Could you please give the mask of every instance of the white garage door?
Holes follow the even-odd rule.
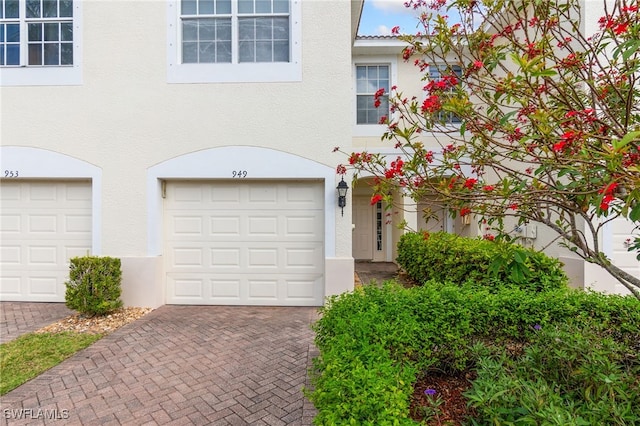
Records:
[[[91,187],[89,182],[57,182],[10,180],[1,180],[0,188],[0,299],[4,301],[32,301],[63,302],[65,293],[64,283],[69,277],[69,261],[71,257],[88,255],[91,249]]]
[[[322,305],[324,292],[324,192],[322,183],[314,181],[244,181],[191,181],[169,182],[166,189],[165,208],[165,262],[167,286],[167,304],[219,304],[317,306]]]

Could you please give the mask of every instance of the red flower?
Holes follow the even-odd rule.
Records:
[[[473,189],[473,188],[477,182],[477,179],[471,178],[467,178],[463,185],[463,186],[468,189],[470,190]]]
[[[396,176],[401,176],[403,173],[402,169],[403,163],[404,165],[403,161],[399,156],[396,160],[391,162],[390,168],[385,171],[385,177],[388,179],[394,178],[392,177]]]
[[[612,195],[606,194],[603,198],[600,205],[600,209],[606,212],[608,210],[610,203],[616,198]]]
[[[565,147],[567,142],[564,140],[562,140],[553,145],[553,151],[558,152],[563,151]]]
[[[518,209],[518,205],[517,203],[513,203],[509,205],[509,209],[515,210],[514,211]]]
[[[422,107],[422,112],[424,113],[426,112],[433,113],[437,111],[441,108],[441,104],[438,96],[434,95],[427,97],[424,101]]]
[[[428,163],[432,163],[434,158],[434,153],[431,151],[427,151],[425,154],[425,159]]]
[[[609,184],[604,188],[598,191],[599,194],[612,195],[616,188],[617,188],[618,184],[617,182],[613,182]]]
[[[399,33],[400,27],[398,26],[396,26],[391,29],[391,34],[396,35],[400,34]]]
[[[336,173],[342,175],[346,174],[347,170],[345,166],[341,164],[339,165],[338,165],[336,169]]]
[[[413,54],[414,52],[414,48],[410,47],[407,47],[403,49],[402,54],[403,58],[405,61],[409,59]]]
[[[483,235],[483,239],[490,240],[488,241],[493,241],[495,240],[495,236],[491,234],[488,233]]]
[[[492,185],[485,185],[483,188],[484,191],[490,192],[494,190],[496,188]]]
[[[614,29],[613,30],[616,35],[619,35],[624,33],[627,32],[628,28],[628,23],[621,23],[617,25],[616,25]]]
[[[360,153],[352,153],[350,157],[349,158],[349,164],[352,165],[360,161]]]
[[[478,60],[475,60],[473,64],[476,69],[479,69],[483,67],[484,65],[482,61]]]
[[[382,195],[378,194],[375,194],[371,199],[370,204],[373,205],[377,204],[379,202],[383,199]]]
[[[460,216],[464,217],[465,216],[471,213],[471,210],[469,208],[463,207],[465,208],[461,208],[460,212]]]
[[[381,88],[377,90],[374,95],[374,98],[377,99],[383,96],[385,92],[385,89],[383,88]]]

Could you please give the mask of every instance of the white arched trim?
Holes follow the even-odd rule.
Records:
[[[101,235],[102,209],[102,170],[98,167],[85,161],[60,153],[39,148],[16,146],[0,146],[0,160],[2,177],[12,172],[18,175],[14,179],[87,179],[91,181],[92,188],[92,255],[101,255]]]
[[[165,161],[149,168],[147,174],[148,242],[148,256],[157,256],[162,254],[162,181],[168,179],[233,179],[240,172],[243,177],[246,171],[246,179],[320,179],[324,181],[325,257],[335,257],[335,208],[328,208],[336,205],[336,176],[335,169],[315,161],[292,154],[271,149],[249,146],[227,146],[198,151],[182,155]]]

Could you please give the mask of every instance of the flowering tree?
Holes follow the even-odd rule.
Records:
[[[605,13],[595,34],[586,37],[580,0],[408,0],[406,5],[420,11],[421,33],[397,36],[408,43],[401,55],[416,65],[425,83],[422,96],[410,97],[394,86],[388,94],[382,89],[376,93],[376,105],[383,96],[389,97],[390,114],[380,121],[389,127],[382,139],[390,141],[401,154],[389,163],[383,156],[364,152],[349,154],[349,165],[338,165],[338,173],[369,173],[374,175],[374,200],[393,201],[392,190],[402,189],[417,201],[430,195],[449,207],[452,216],[473,214],[501,238],[507,238],[509,225],[539,222],[556,232],[559,239],[580,257],[601,266],[640,299],[640,279],[613,265],[601,251],[601,228],[619,216],[640,224],[640,25],[637,0],[603,0]],[[442,71],[438,79],[429,79],[429,64],[438,64]],[[424,143],[427,134],[441,146],[432,150]],[[640,251],[640,236],[629,242],[630,250]],[[458,17],[454,22],[442,14],[443,9]]]

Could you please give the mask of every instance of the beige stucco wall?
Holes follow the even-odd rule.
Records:
[[[350,2],[335,0],[302,2],[302,81],[279,83],[167,84],[167,7],[165,1],[116,1],[84,0],[83,5],[82,41],[83,59],[83,83],[75,86],[0,87],[0,106],[2,113],[0,140],[3,146],[33,147],[65,154],[96,166],[101,170],[101,225],[96,230],[102,237],[96,251],[104,255],[132,258],[148,256],[148,233],[147,172],[152,166],[188,153],[222,146],[241,145],[270,148],[291,153],[333,168],[341,159],[331,151],[334,146],[351,147],[351,112]],[[346,208],[344,220],[338,215],[335,221],[333,256],[338,259],[351,257],[351,212]],[[243,169],[243,158],[235,158],[232,168]],[[339,211],[336,206],[326,205],[327,211]]]

